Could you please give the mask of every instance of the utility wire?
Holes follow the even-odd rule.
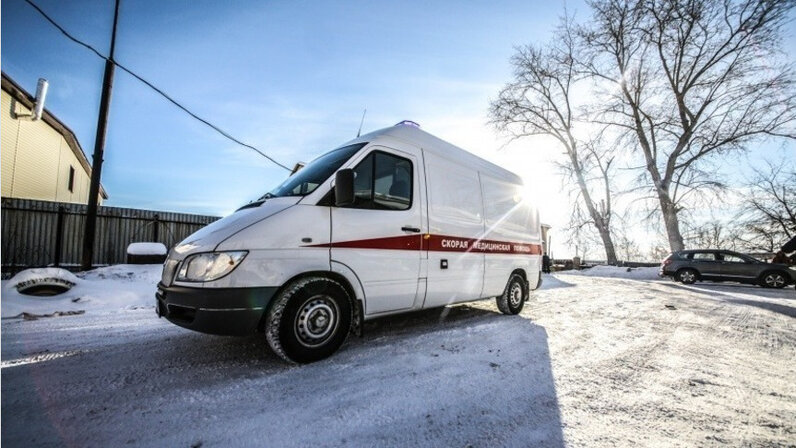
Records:
[[[116,61],[105,56],[92,46],[80,40],[72,35],[56,22],[31,0],[23,0],[27,3],[70,40],[86,48],[104,60],[109,61],[122,70],[152,89],[177,107],[182,110],[195,119],[201,122],[235,143],[250,149],[256,152],[278,166],[289,171],[293,170],[277,161],[259,149],[236,138],[205,119],[199,116],[174,99],[162,90],[126,67],[120,64]]]

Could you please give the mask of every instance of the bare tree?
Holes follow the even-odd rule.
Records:
[[[538,135],[550,136],[556,139],[566,152],[567,162],[561,165],[567,175],[575,181],[577,199],[573,215],[573,227],[592,226],[599,232],[608,264],[616,264],[616,255],[611,233],[612,204],[611,199],[611,173],[613,158],[605,149],[598,137],[576,137],[576,127],[586,128],[583,122],[579,121],[577,105],[573,103],[573,92],[580,80],[577,70],[577,44],[569,19],[565,18],[558,30],[558,38],[545,46],[530,45],[519,48],[511,61],[514,67],[514,80],[505,86],[490,106],[491,121],[499,131],[510,133],[514,138]],[[580,208],[581,203],[586,212]]]
[[[685,235],[685,239],[691,248],[710,249],[720,249],[735,250],[739,248],[739,229],[731,223],[714,218],[691,228]]]
[[[671,250],[668,246],[668,237],[662,233],[658,232],[652,236],[646,253],[648,260],[662,260],[673,252]]]
[[[591,0],[590,5],[594,14],[591,25],[579,29],[588,53],[585,71],[604,86],[605,103],[600,121],[627,133],[642,156],[648,184],[656,197],[671,250],[682,250],[684,246],[678,214],[686,207],[689,197],[723,186],[715,177],[714,156],[731,151],[743,150],[752,140],[769,137],[795,138],[796,104],[792,64],[783,63],[779,44],[794,0],[767,1],[761,0]]]
[[[767,168],[755,170],[755,174],[748,186],[749,192],[743,204],[744,208],[739,217],[743,233],[742,240],[744,246],[747,250],[771,252],[776,252],[783,243],[796,236],[796,169],[790,164],[777,164],[769,162]]]
[[[620,255],[624,261],[641,261],[643,257],[640,249],[635,240],[625,233],[621,233],[617,239],[617,247]]]

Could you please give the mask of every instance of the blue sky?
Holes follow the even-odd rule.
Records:
[[[364,108],[368,109],[363,131],[375,130],[408,119],[416,121],[427,131],[515,171],[526,179],[539,201],[543,220],[561,230],[569,217],[568,198],[553,165],[561,149],[538,141],[521,141],[509,145],[487,125],[488,102],[511,77],[509,59],[517,45],[547,41],[563,9],[564,1],[510,1],[426,2],[181,1],[123,0],[119,19],[116,60],[154,83],[203,117],[287,165],[307,160],[354,137]],[[102,182],[111,197],[105,205],[224,215],[280,183],[287,173],[250,150],[234,144],[193,119],[119,69],[114,84]],[[51,82],[46,107],[74,130],[89,158],[93,148],[104,61],[64,37],[22,0],[2,1],[2,69],[31,93],[39,76]],[[81,1],[35,0],[47,13],[73,34],[107,54],[114,1]],[[776,150],[796,160],[796,145],[775,143],[753,148],[750,156],[728,162],[731,172]],[[582,17],[587,11],[580,1],[567,1],[567,9]],[[793,34],[784,46],[794,52]]]
[[[446,134],[461,119],[459,133],[471,133],[468,127],[485,125],[488,100],[510,76],[509,58],[515,44],[545,38],[561,11],[558,2],[437,2],[304,2],[132,1],[122,1],[117,39],[116,59],[160,87],[204,117],[290,166],[297,161],[304,161],[355,136],[364,107],[368,109],[363,130],[374,130],[408,118],[420,122],[426,130],[473,150],[466,139]],[[215,134],[121,71],[116,72],[102,180],[111,197],[105,204],[222,215],[279,183],[286,174],[256,154]],[[50,95],[46,106],[76,132],[86,154],[92,154],[103,64],[95,55],[65,39],[22,0],[2,1],[2,69],[31,92],[39,76],[50,80]],[[68,2],[40,0],[36,3],[68,30],[107,54],[113,1]]]

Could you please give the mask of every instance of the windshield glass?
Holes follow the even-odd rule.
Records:
[[[333,150],[317,158],[291,176],[273,190],[258,199],[260,201],[273,197],[294,196],[304,196],[313,192],[319,185],[325,181],[335,172],[352,156],[367,143],[358,143]]]

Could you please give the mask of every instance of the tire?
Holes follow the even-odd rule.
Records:
[[[512,274],[502,295],[496,297],[497,307],[503,314],[510,315],[515,315],[521,312],[528,297],[528,293],[526,284],[523,278],[517,274]]]
[[[696,282],[698,278],[698,272],[693,269],[682,269],[677,272],[675,276],[676,280],[684,284],[692,284]]]
[[[773,288],[780,289],[785,287],[788,283],[788,278],[787,274],[779,271],[770,271],[762,274],[760,278],[760,285],[767,288]]]
[[[19,293],[24,295],[48,297],[58,295],[69,291],[74,285],[74,283],[55,277],[49,278],[38,278],[23,282],[17,285],[16,288]]]
[[[265,332],[268,343],[273,352],[289,363],[310,363],[324,359],[336,352],[346,339],[352,325],[352,312],[351,299],[345,288],[339,283],[328,278],[315,276],[295,280],[283,289],[267,312]]]

